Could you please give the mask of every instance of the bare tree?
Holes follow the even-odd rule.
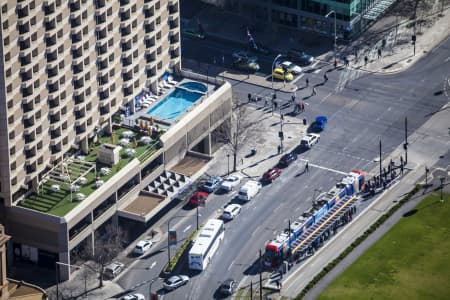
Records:
[[[248,120],[248,110],[246,106],[237,98],[236,94],[233,94],[233,100],[231,118],[222,125],[217,131],[218,137],[226,146],[233,157],[233,172],[235,172],[237,168],[237,158],[238,154],[242,148],[246,143],[252,135],[251,127],[256,123]]]
[[[101,234],[102,235],[96,236],[93,246],[87,247],[85,251],[83,251],[83,256],[87,259],[92,261],[92,265],[91,263],[89,268],[98,274],[99,282],[99,287],[103,287],[103,279],[105,267],[113,261],[124,248],[122,244],[124,240],[127,240],[127,236],[126,232],[121,229],[117,224],[107,224]]]

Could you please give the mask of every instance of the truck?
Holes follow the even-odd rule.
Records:
[[[249,201],[258,193],[262,186],[260,182],[251,180],[247,182],[240,188],[238,195],[238,199],[245,201]]]

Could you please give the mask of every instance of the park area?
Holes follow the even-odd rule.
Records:
[[[450,289],[450,195],[444,194],[444,203],[440,202],[440,194],[437,190],[428,196],[411,211],[404,215],[402,219],[371,247],[354,263],[337,278],[333,281],[317,299],[324,300],[331,299],[335,300],[344,299],[394,299],[398,300],[405,299],[411,300],[416,299],[449,299]]]

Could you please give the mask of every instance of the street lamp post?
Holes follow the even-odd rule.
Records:
[[[172,216],[174,217],[170,218],[167,224],[167,229],[168,233],[167,231],[168,237],[167,239],[168,243],[168,264],[170,264],[170,239],[169,235],[170,229],[170,222],[175,219],[177,218],[181,218],[186,216]]]
[[[333,10],[332,10],[324,17],[327,18],[332,14],[334,14],[334,61],[335,67],[337,64],[336,52],[337,46],[337,42],[336,25],[336,12]]]
[[[443,195],[443,190],[445,178],[446,177],[442,176],[438,179],[440,179],[440,184],[441,182],[440,189],[440,202],[444,203],[442,202],[444,202]]]
[[[282,57],[282,55],[280,54],[278,54],[273,61],[272,66],[272,70],[271,68],[272,74],[272,92],[275,93],[274,88],[274,78],[273,73],[275,62],[276,62],[278,58]]]
[[[230,155],[231,154],[227,153],[227,158],[228,166],[228,170],[227,175],[231,174],[230,173]]]
[[[152,284],[159,279],[161,278],[158,277],[153,278],[151,281],[150,279],[149,286],[149,299],[151,300],[152,298]]]
[[[284,152],[283,145],[284,134],[283,129],[284,121],[284,117],[281,110],[281,104],[280,106],[280,130],[279,134],[280,140],[280,152],[282,153]]]

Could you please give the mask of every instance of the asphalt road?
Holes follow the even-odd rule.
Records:
[[[310,87],[297,91],[297,98],[307,102],[306,111],[297,117],[311,120],[318,115],[327,115],[328,125],[321,137],[321,142],[311,150],[301,154],[301,159],[309,159],[310,173],[299,175],[303,165],[300,160],[287,169],[273,184],[264,187],[262,192],[250,202],[245,204],[240,216],[226,225],[225,238],[208,269],[199,274],[191,274],[187,269],[180,271],[193,275],[191,282],[182,288],[166,294],[161,288],[161,280],[155,282],[151,290],[164,294],[163,299],[213,299],[219,283],[230,277],[239,280],[256,271],[255,264],[259,249],[263,249],[266,242],[287,226],[288,219],[295,220],[305,210],[310,207],[314,189],[328,190],[342,176],[339,172],[347,172],[354,168],[369,171],[377,166],[372,160],[378,156],[378,143],[382,140],[382,154],[386,155],[403,142],[405,133],[404,118],[408,117],[408,136],[448,101],[442,91],[444,79],[449,76],[450,63],[447,59],[450,47],[450,39],[447,39],[436,49],[405,72],[391,75],[381,75],[350,69],[334,70],[328,73],[328,81],[316,87],[317,95],[311,97],[311,86],[324,82],[323,73],[332,67],[323,63],[316,65],[296,83],[299,87],[305,86],[304,77],[309,77]],[[140,283],[155,277],[167,261],[166,239],[154,246],[154,251],[162,248],[163,252],[141,258],[118,282],[123,288],[136,290],[148,296],[148,284],[135,287]],[[214,41],[204,41],[183,44],[184,56],[193,59],[209,60],[210,55],[220,57],[222,50],[235,49],[234,45],[219,45]],[[214,215],[233,196],[227,195],[214,195],[207,201],[207,207],[201,209],[201,222]],[[190,215],[190,218],[179,218],[170,223],[177,228],[181,239],[186,236],[195,228],[194,211],[179,211],[177,215]],[[232,81],[234,90],[243,95],[252,94],[271,94],[270,90],[246,83]],[[292,94],[277,92],[278,99],[287,104]],[[292,107],[284,108],[283,113],[291,112]],[[202,67],[198,72],[205,72]]]

